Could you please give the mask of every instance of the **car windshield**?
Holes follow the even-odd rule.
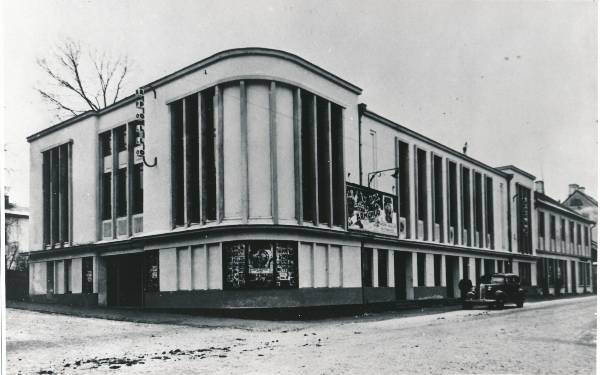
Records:
[[[504,284],[504,277],[500,276],[495,276],[491,277],[491,284]]]

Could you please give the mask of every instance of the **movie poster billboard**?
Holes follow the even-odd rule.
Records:
[[[346,183],[347,205],[347,226],[349,230],[363,231],[394,236],[398,236],[398,229],[397,222],[398,218],[397,211],[397,198],[390,194],[358,185]]]

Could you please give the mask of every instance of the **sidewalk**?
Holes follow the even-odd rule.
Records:
[[[395,307],[377,311],[360,312],[350,315],[336,316],[332,314],[316,319],[307,319],[303,317],[292,319],[288,318],[289,314],[285,314],[278,320],[275,312],[265,312],[268,319],[260,318],[260,312],[254,312],[253,318],[245,318],[221,316],[216,316],[214,312],[209,315],[196,312],[161,312],[129,308],[77,307],[54,304],[44,304],[15,301],[7,301],[6,305],[8,309],[19,309],[45,313],[75,316],[83,318],[91,318],[152,324],[164,324],[181,325],[202,328],[234,328],[248,330],[275,329],[295,327],[299,328],[304,327],[309,323],[332,321],[354,321],[358,319],[365,321],[424,315],[437,314],[461,309],[460,300],[408,301],[404,303],[398,303]],[[556,300],[584,298],[591,296],[591,294],[554,297],[535,297],[527,300],[525,304]]]

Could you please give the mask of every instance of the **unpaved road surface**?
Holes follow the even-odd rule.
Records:
[[[483,309],[467,311],[455,310],[426,315],[379,314],[357,317],[304,322],[266,322],[223,319],[220,326],[215,318],[205,327],[196,325],[150,324],[77,317],[12,309],[7,310],[7,365],[9,374],[238,374],[288,374],[292,373],[315,374],[451,374],[460,373],[489,374],[594,374],[596,342],[596,296],[527,303],[523,309],[510,308],[500,311]]]

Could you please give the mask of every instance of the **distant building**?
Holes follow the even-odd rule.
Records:
[[[5,232],[6,268],[10,270],[15,270],[21,268],[26,269],[28,263],[19,261],[19,255],[24,252],[28,252],[29,238],[29,212],[27,208],[18,206],[10,202],[9,195],[4,194],[5,210]]]
[[[563,203],[568,207],[593,221],[595,224],[592,229],[592,242],[591,246],[593,266],[593,273],[594,291],[596,290],[595,286],[596,280],[597,245],[597,233],[598,211],[598,201],[586,193],[584,187],[577,184],[569,184],[569,194]]]

